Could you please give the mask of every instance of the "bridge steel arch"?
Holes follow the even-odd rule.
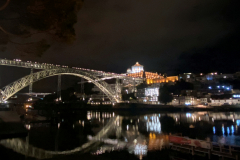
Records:
[[[94,75],[90,72],[87,71],[77,70],[69,68],[58,68],[54,69],[48,69],[31,74],[19,79],[16,81],[6,86],[1,90],[0,89],[1,95],[0,94],[2,103],[4,101],[5,101],[16,93],[22,89],[35,82],[48,77],[59,75],[59,74],[64,75],[71,75],[81,77],[89,81],[90,81],[103,91],[107,96],[110,100],[111,102],[116,103],[120,102],[120,101],[116,95],[116,93],[106,82]]]

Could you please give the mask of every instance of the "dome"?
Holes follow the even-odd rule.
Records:
[[[131,73],[132,71],[129,67],[127,70],[127,73]]]

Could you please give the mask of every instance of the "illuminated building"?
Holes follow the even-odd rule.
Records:
[[[187,82],[191,82],[195,81],[195,75],[191,73],[183,73],[185,74],[181,74],[180,73],[179,78],[182,79]]]
[[[127,73],[136,73],[144,71],[143,66],[144,65],[140,65],[137,61],[136,64],[132,66],[132,69],[129,68],[127,71]]]
[[[166,83],[178,81],[178,76],[173,76],[167,77],[161,76],[161,74],[150,72],[145,72],[142,65],[141,65],[137,62],[134,66],[133,65],[131,70],[130,67],[127,71],[128,75],[127,76],[135,78],[144,78],[146,79],[146,83],[148,84],[161,83]]]
[[[158,101],[159,92],[159,88],[145,88],[145,95],[146,97],[150,97],[148,101]]]
[[[136,95],[138,99],[139,102],[156,102],[158,101],[159,91],[159,87],[146,87],[148,88],[138,89]]]
[[[240,103],[240,95],[238,94],[224,94],[222,95],[212,95],[210,99],[211,103],[209,104],[212,106],[230,105],[239,105]]]
[[[145,78],[147,79],[151,79],[160,78],[163,76],[158,75],[158,73],[149,72],[145,72],[145,76],[147,76]],[[138,78],[144,78],[144,74],[144,73],[142,70],[141,72],[133,73],[128,74],[129,77]]]
[[[239,105],[240,104],[240,100],[238,99],[230,98],[228,99],[211,99],[211,104],[209,105],[214,106],[230,105]]]
[[[149,79],[145,80],[147,81],[147,84],[162,83],[167,83],[174,82],[178,81],[178,76],[171,76],[164,78],[163,76],[159,76],[159,78]]]
[[[181,106],[188,105],[186,106],[191,105],[197,105],[201,104],[201,100],[193,96],[182,96],[178,97],[174,96],[172,102],[168,103],[170,105],[175,105],[173,106],[178,105],[183,105]]]
[[[197,105],[200,101],[200,99],[198,103],[197,99],[193,96],[180,96],[179,99],[179,104],[182,105]]]

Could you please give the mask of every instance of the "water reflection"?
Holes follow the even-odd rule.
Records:
[[[154,150],[162,150],[169,142],[169,135],[181,136],[203,140],[209,139],[214,142],[220,142],[225,144],[238,145],[240,146],[240,138],[238,130],[240,123],[240,113],[236,112],[223,113],[205,112],[177,113],[157,113],[141,115],[128,115],[124,114],[124,116],[115,112],[87,111],[84,114],[80,113],[76,113],[65,116],[60,114],[59,120],[55,124],[47,123],[30,123],[25,125],[29,132],[29,144],[46,150],[61,151],[70,150],[80,146],[86,142],[92,140],[88,137],[92,137],[103,130],[101,129],[108,125],[109,120],[113,117],[120,115],[121,119],[115,122],[110,133],[103,139],[98,140],[102,142],[101,145],[91,149],[92,154],[102,154],[108,151],[119,150],[126,148],[130,153],[134,154],[140,158],[143,156],[147,155],[147,151]]]
[[[137,155],[146,155],[147,153],[147,145],[137,144],[136,143],[134,150],[134,154]]]
[[[144,117],[144,118],[146,121],[146,127],[148,133],[148,131],[153,132],[160,133],[161,131],[161,124],[159,120],[160,114],[159,116],[155,115],[149,117],[147,116]]]
[[[239,113],[223,113],[201,112],[196,112],[192,113],[171,113],[149,114],[141,116],[123,116],[122,132],[122,136],[124,136],[124,141],[127,142],[126,147],[127,145],[129,152],[141,157],[147,154],[146,150],[161,150],[164,146],[168,145],[168,133],[162,131],[162,127],[169,124],[161,124],[161,117],[171,117],[174,121],[174,128],[178,130],[169,131],[173,134],[182,135],[182,136],[201,139],[206,141],[210,139],[214,142],[219,142],[219,137],[223,136],[224,144],[239,145],[236,139],[237,137],[239,140],[238,126],[240,118]],[[134,143],[134,139],[138,139],[137,141],[144,141],[148,142],[144,145],[142,142],[140,143]],[[189,130],[185,133],[181,132],[183,131],[187,125]],[[196,132],[200,132],[198,133],[204,136],[200,137],[197,136]],[[221,132],[218,131],[221,127]],[[178,129],[182,127],[182,130]],[[219,124],[221,126],[219,129]],[[168,128],[171,126],[167,126]],[[139,128],[139,130],[136,129]]]

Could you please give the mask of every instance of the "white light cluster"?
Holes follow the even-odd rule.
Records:
[[[240,95],[233,95],[234,98],[240,98]]]
[[[151,116],[153,117],[149,118],[153,121],[148,121],[146,125],[147,129],[147,131],[156,132],[157,133],[161,133],[161,124],[159,120],[159,117],[155,116]]]
[[[136,155],[146,155],[147,153],[147,145],[144,145],[138,144],[135,146],[134,153]]]
[[[145,91],[145,96],[159,96],[159,88],[146,88]]]
[[[21,59],[14,59],[14,61],[21,61]]]

